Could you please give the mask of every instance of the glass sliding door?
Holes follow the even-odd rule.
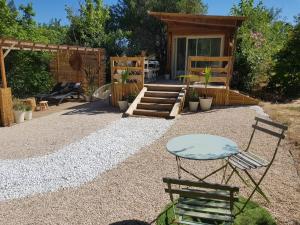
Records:
[[[185,74],[186,60],[186,38],[179,38],[177,39],[176,48],[177,52],[176,57],[176,70],[175,74],[176,76]]]
[[[176,75],[180,75],[186,73],[188,57],[191,56],[222,56],[222,37],[181,37],[176,39],[175,60],[175,66],[173,67]],[[197,65],[193,64],[192,67],[204,67],[208,66],[211,67],[215,66],[219,66],[219,62],[198,62]]]

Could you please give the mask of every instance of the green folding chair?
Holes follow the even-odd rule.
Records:
[[[233,223],[235,216],[233,212],[234,204],[238,199],[236,195],[239,191],[238,187],[216,184],[205,183],[200,181],[193,181],[168,178],[163,178],[163,182],[167,184],[166,193],[169,193],[173,205],[173,209],[175,217],[174,223],[190,225],[214,225],[218,224],[227,225]],[[175,200],[174,195],[178,195],[179,196],[178,200]]]
[[[259,186],[273,163],[279,148],[282,139],[286,138],[285,137],[284,133],[288,128],[287,126],[264,119],[255,116],[256,123],[252,125],[253,129],[248,145],[245,151],[242,151],[237,154],[232,156],[227,159],[227,165],[233,170],[225,181],[225,184],[228,184],[233,174],[237,174],[240,179],[248,186],[252,185],[253,189],[251,193],[245,203],[240,212],[242,212],[250,200],[253,196],[256,191],[265,198],[267,202],[270,202],[265,194]],[[253,138],[256,133],[256,131],[260,131],[278,138],[277,144],[272,157],[270,161],[264,159],[249,151]],[[251,176],[248,170],[258,169],[260,168],[265,168],[264,172],[260,179],[257,181]],[[239,171],[243,171],[250,180],[251,182],[250,184],[244,179]],[[266,126],[272,127],[270,129],[266,127]]]

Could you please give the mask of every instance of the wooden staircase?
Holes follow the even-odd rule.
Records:
[[[184,100],[186,92],[182,86],[166,85],[145,85],[144,87],[135,100],[124,114],[126,116],[140,116],[161,117],[171,119],[176,117],[180,113],[182,109],[184,104]]]

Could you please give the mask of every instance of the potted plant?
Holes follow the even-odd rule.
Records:
[[[208,97],[207,92],[207,86],[210,80],[212,75],[212,71],[211,68],[206,67],[203,74],[205,79],[205,92],[204,97],[199,97],[200,102],[200,106],[203,111],[209,110],[211,107],[212,102],[213,98],[212,97]]]
[[[25,117],[24,115],[25,120],[31,120],[32,118],[32,106],[27,104],[26,106],[25,104]]]
[[[126,83],[130,75],[129,70],[127,69],[121,73],[121,82],[122,96],[121,100],[118,101],[118,104],[121,111],[125,111],[128,107],[128,105],[127,96],[125,96],[124,87],[124,86]]]
[[[15,121],[18,124],[24,122],[25,114],[25,104],[21,101],[18,99],[14,99],[13,104],[13,110]]]
[[[129,94],[127,98],[128,102],[128,106],[130,106],[133,102],[137,96],[137,94],[136,93],[133,93]]]
[[[85,101],[89,102],[93,101],[93,95],[97,89],[96,85],[90,85],[92,86],[88,86],[87,91],[86,91],[84,96],[85,100]]]
[[[189,94],[189,108],[191,112],[197,112],[199,104],[199,100],[198,100],[199,98],[198,93],[193,89]]]
[[[96,68],[91,65],[87,65],[83,68],[84,74],[85,72],[85,77],[87,86],[84,92],[85,93],[84,96],[85,101],[89,102],[93,100],[93,95],[96,90],[97,90],[97,86],[95,81],[99,72],[99,68]]]

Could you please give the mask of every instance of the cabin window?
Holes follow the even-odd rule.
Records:
[[[174,69],[173,74],[178,75],[186,74],[188,57],[191,56],[223,56],[223,50],[222,48],[223,44],[223,36],[218,37],[179,37],[175,38],[175,44],[173,54],[175,60],[172,62],[174,63],[173,68]],[[220,66],[218,62],[196,62],[198,63],[191,66],[196,67],[203,67],[210,66],[208,67]]]

